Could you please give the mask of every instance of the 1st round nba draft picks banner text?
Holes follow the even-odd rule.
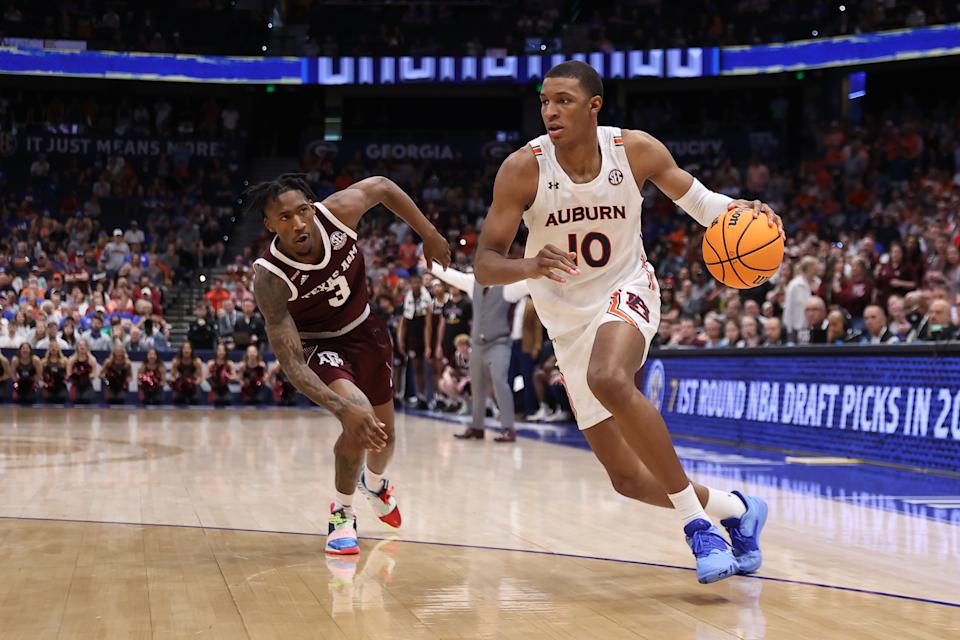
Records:
[[[662,351],[645,364],[641,389],[662,413],[672,431],[742,443],[960,472],[960,356],[937,357],[925,354],[897,356],[835,355],[679,356]]]

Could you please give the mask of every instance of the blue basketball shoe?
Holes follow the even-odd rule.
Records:
[[[699,518],[687,523],[684,527],[687,542],[693,552],[696,560],[698,581],[703,584],[713,583],[736,574],[739,570],[739,566],[730,546],[723,537],[720,531],[708,521]]]
[[[730,537],[734,554],[740,566],[739,573],[744,574],[752,573],[758,570],[762,564],[762,553],[759,546],[759,538],[766,521],[768,513],[768,506],[761,498],[745,495],[737,491],[732,491],[745,503],[746,511],[741,518],[728,518],[720,521],[728,532]]]

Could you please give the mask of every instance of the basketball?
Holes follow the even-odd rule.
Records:
[[[777,226],[768,226],[766,214],[755,218],[753,208],[739,208],[729,210],[717,218],[704,233],[701,250],[705,266],[714,278],[730,288],[747,289],[761,285],[774,275],[780,267],[784,254],[784,243]]]

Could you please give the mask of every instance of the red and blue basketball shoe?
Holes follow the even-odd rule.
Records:
[[[747,511],[739,518],[727,518],[720,522],[728,530],[734,554],[738,561],[740,569],[738,573],[745,574],[752,573],[758,570],[762,564],[762,554],[759,544],[759,538],[766,521],[768,512],[767,504],[761,498],[745,495],[737,491],[733,491],[744,503]]]
[[[392,495],[394,488],[386,479],[382,480],[380,487],[374,488],[367,487],[365,479],[365,468],[361,474],[358,486],[362,493],[366,496],[381,522],[389,528],[398,529],[401,525],[401,516],[396,499]]]
[[[328,523],[328,534],[325,549],[325,553],[332,555],[355,555],[359,553],[359,547],[356,529],[356,517],[346,509],[342,507],[335,509],[335,503],[331,503],[331,513]]]

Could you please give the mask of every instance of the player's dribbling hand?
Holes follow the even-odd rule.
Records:
[[[338,417],[343,425],[345,432],[349,433],[367,449],[373,451],[381,451],[387,444],[387,436],[384,430],[385,426],[371,409],[353,405],[348,405]]]
[[[445,271],[451,263],[451,252],[449,243],[443,235],[435,230],[423,239],[423,257],[428,269],[431,267],[433,262],[440,264]]]
[[[775,213],[769,205],[758,200],[749,201],[740,199],[731,201],[728,205],[728,211],[737,208],[753,209],[753,218],[758,218],[762,212],[767,215],[768,226],[777,226],[779,230],[781,237],[785,239],[785,233],[781,217]]]
[[[573,253],[564,252],[551,244],[547,244],[529,261],[530,267],[527,278],[531,279],[548,278],[562,284],[567,281],[562,274],[579,275],[580,271],[573,261],[577,256]]]

